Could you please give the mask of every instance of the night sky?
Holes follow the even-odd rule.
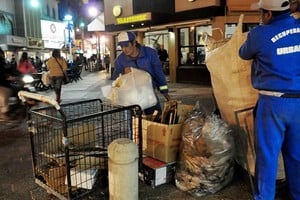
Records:
[[[103,11],[103,0],[88,0],[88,3],[84,4],[83,1],[79,0],[60,0],[58,4],[58,9],[59,19],[62,20],[63,20],[65,15],[69,14],[72,15],[74,24],[77,25],[83,22],[86,24],[90,23],[93,19],[88,15],[88,8],[92,6],[94,7],[101,12]]]

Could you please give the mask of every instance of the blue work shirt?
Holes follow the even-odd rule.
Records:
[[[300,24],[299,20],[295,20],[289,13],[277,16],[272,19],[268,25],[260,25],[250,31],[244,44],[239,48],[239,54],[242,59],[248,60],[253,59],[251,77],[253,87],[259,90],[264,90],[281,92],[286,93],[300,93]]]
[[[143,70],[147,72],[151,75],[152,79],[153,89],[157,88],[163,94],[167,94],[168,92],[168,88],[165,76],[162,69],[162,64],[160,60],[159,59],[157,52],[153,49],[149,47],[143,46],[139,44],[137,44],[137,48],[139,48],[139,54],[137,58],[134,58],[127,56],[122,52],[116,59],[114,65],[114,71],[112,77],[114,81],[120,74],[124,74],[124,70],[126,67],[130,67],[137,68]]]

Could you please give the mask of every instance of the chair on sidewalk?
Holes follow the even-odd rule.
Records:
[[[80,65],[74,66],[68,69],[67,73],[70,81],[71,82],[75,81],[76,82],[80,80],[82,80],[81,74],[82,72],[83,66],[81,63]]]

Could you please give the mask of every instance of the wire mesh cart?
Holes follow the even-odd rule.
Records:
[[[25,102],[29,99],[34,99],[43,102],[42,105],[36,106],[28,110],[28,131],[30,135],[32,154],[34,178],[36,183],[60,199],[107,199],[108,195],[108,165],[107,146],[114,140],[120,138],[128,138],[134,141],[138,145],[140,154],[139,164],[141,163],[142,153],[142,137],[141,116],[142,112],[139,106],[120,107],[103,102],[99,99],[94,99],[59,105],[51,98],[41,95],[21,91],[18,96]]]

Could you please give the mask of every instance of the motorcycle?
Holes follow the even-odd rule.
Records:
[[[36,93],[36,87],[35,89],[34,84],[35,80],[32,75],[28,74],[24,74],[26,75],[21,75],[16,77],[11,81],[10,85],[15,95],[13,96],[17,96],[17,93],[21,90],[23,90]]]
[[[18,97],[18,92],[22,90],[35,93],[36,91],[34,84],[35,80],[32,75],[28,74],[22,75],[24,74],[20,75],[19,75],[13,78],[10,83],[10,87],[12,90],[12,94],[9,99],[10,115],[14,115],[11,117],[14,118],[25,117],[26,109],[25,105],[24,104]]]

